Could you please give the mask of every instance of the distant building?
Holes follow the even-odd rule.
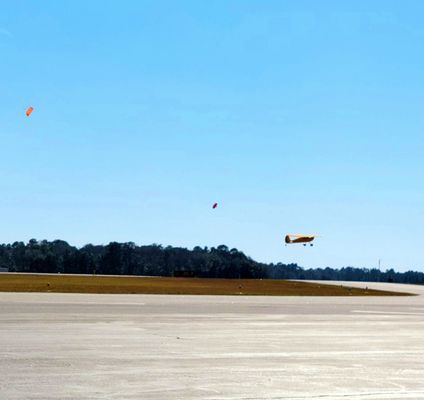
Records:
[[[9,269],[6,267],[0,267],[0,273],[9,272]]]

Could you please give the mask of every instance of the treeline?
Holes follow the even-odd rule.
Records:
[[[62,273],[87,274],[126,275],[173,276],[175,272],[190,271],[195,277],[232,278],[264,278],[266,265],[258,263],[236,249],[230,249],[226,246],[222,245],[215,248],[206,248],[196,247],[192,250],[176,247],[164,247],[160,245],[136,246],[133,242],[123,243],[112,242],[105,246],[88,244],[80,248],[75,247],[62,240],[48,241],[39,241],[32,239],[26,244],[22,242],[0,245],[0,267],[7,268],[11,272]]]
[[[13,272],[58,273],[121,275],[168,276],[180,275],[186,273],[197,277],[220,278],[304,279],[391,282],[424,284],[424,273],[411,271],[400,273],[392,269],[384,271],[373,269],[346,267],[340,269],[326,268],[315,268],[305,269],[295,264],[266,264],[257,262],[235,248],[231,249],[224,245],[210,248],[195,247],[191,250],[184,248],[156,245],[138,246],[131,242],[123,243],[112,242],[107,245],[96,245],[88,244],[80,248],[75,247],[62,240],[48,241],[39,241],[32,239],[28,243],[20,242],[0,245],[0,268]]]
[[[279,263],[277,264],[271,264],[267,266],[267,277],[271,279],[288,279],[311,280],[329,280],[352,281],[388,282],[399,283],[424,284],[424,273],[415,271],[397,272],[392,269],[387,269],[385,272],[375,268],[370,269],[364,268],[344,267],[339,269],[327,268],[315,268],[305,269],[295,264],[285,264]]]

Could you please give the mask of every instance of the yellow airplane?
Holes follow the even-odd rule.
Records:
[[[316,235],[311,235],[293,234],[287,234],[285,237],[285,241],[286,245],[288,244],[297,243],[301,243],[305,246],[308,244],[305,244],[311,242],[315,239]],[[310,243],[310,246],[313,246],[313,243]]]

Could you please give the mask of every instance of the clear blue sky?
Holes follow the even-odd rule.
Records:
[[[424,37],[422,1],[202,1],[0,1],[0,186],[0,242],[61,238],[75,245],[124,241],[191,247],[225,244],[264,262],[296,262],[305,267],[345,266],[374,267],[381,257],[383,267],[424,270],[423,236],[424,222]],[[321,234],[314,247],[283,246],[283,239],[286,232]],[[29,104],[36,109],[29,119],[24,114]],[[217,211],[211,208],[214,201],[220,202]]]

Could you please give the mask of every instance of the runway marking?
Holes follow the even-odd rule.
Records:
[[[396,311],[382,311],[364,310],[353,310],[350,312],[354,313],[373,314],[379,314],[383,315],[387,314],[394,315],[409,315],[422,316],[424,313],[420,313]]]
[[[266,399],[271,400],[298,400],[321,399],[328,399],[333,400],[354,398],[376,400],[388,400],[390,399],[397,400],[401,398],[406,399],[417,399],[416,395],[424,395],[424,391],[421,390],[419,391],[379,392],[358,393],[340,394],[328,394],[305,396],[280,396],[266,397]],[[237,397],[237,400],[257,400],[258,397],[253,398],[251,397],[242,397],[244,398]],[[236,399],[233,397],[227,397],[227,399]],[[222,396],[218,399],[224,399]]]

